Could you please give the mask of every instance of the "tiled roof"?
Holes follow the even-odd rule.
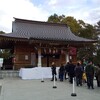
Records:
[[[25,39],[30,39],[30,38],[34,40],[46,40],[55,41],[74,42],[93,42],[93,40],[82,38],[74,35],[71,31],[69,27],[65,24],[58,24],[45,22],[35,21],[21,19],[15,18],[15,20],[12,25],[12,31],[13,29],[12,33],[2,35],[4,36],[12,38]]]

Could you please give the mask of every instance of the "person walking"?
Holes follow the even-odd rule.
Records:
[[[51,81],[55,80],[54,79],[54,76],[56,81],[57,81],[56,73],[57,75],[56,70],[56,66],[54,62],[52,62],[51,69],[52,73],[52,77]]]
[[[93,85],[94,75],[94,69],[92,61],[89,61],[88,64],[85,69],[87,80],[87,85],[89,90],[91,86],[92,89],[94,89],[94,83]]]

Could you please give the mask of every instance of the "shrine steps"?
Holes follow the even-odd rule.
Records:
[[[11,77],[19,77],[19,71],[17,70],[0,70],[0,78]]]

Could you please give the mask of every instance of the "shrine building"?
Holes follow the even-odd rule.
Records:
[[[70,29],[66,24],[54,23],[45,22],[28,20],[24,19],[14,18],[15,19],[12,23],[12,32],[7,34],[0,34],[0,49],[10,49],[12,56],[10,62],[11,60],[11,65],[4,65],[6,66],[10,66],[13,70],[19,69],[26,66],[43,67],[50,67],[52,62],[56,62],[56,66],[60,66],[62,62],[66,64],[70,59],[74,62],[72,63],[76,63],[77,59],[77,52],[78,48],[97,42],[94,40],[88,39],[76,36],[72,33]]]

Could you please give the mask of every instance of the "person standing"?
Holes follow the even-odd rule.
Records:
[[[80,63],[77,63],[76,68],[75,66],[75,71],[76,81],[76,85],[79,86],[79,85],[82,86],[82,81],[83,69]]]
[[[73,64],[71,60],[70,60],[68,65],[68,69],[69,81],[72,85],[73,81],[74,76],[75,78],[75,73],[74,68],[75,70],[75,65]]]
[[[56,70],[56,66],[54,62],[52,62],[51,69],[52,73],[52,77],[51,81],[55,80],[54,79],[54,76],[56,81],[57,81],[56,73],[57,75]]]
[[[85,69],[85,68],[87,65],[88,61],[84,58],[82,64],[84,71]]]
[[[63,63],[62,63],[59,69],[59,75],[60,81],[63,81],[64,75],[64,71],[65,71]]]
[[[68,77],[65,77],[68,75],[69,77],[68,73],[68,69],[69,63],[68,61],[67,64],[66,63],[64,70],[65,68],[64,76],[66,81],[67,78],[68,80]]]
[[[91,86],[92,89],[94,89],[93,81],[94,79],[94,67],[91,60],[90,62],[89,60],[88,64],[85,69],[87,80],[87,85],[89,90]]]
[[[96,68],[96,72],[95,75],[97,82],[97,86],[100,87],[100,64],[98,64]]]

